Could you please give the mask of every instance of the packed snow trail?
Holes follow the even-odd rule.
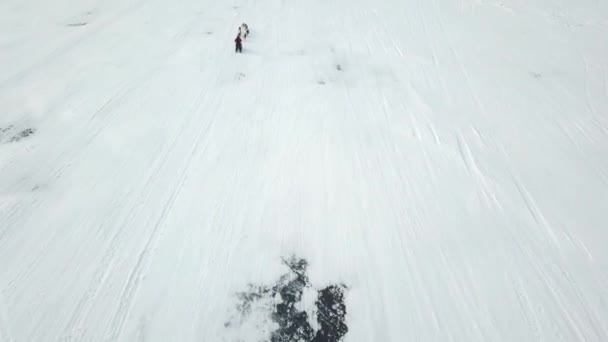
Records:
[[[294,338],[289,328],[296,316],[307,338],[370,341],[604,341],[608,339],[608,117],[608,4],[594,1],[444,0],[362,0],[304,1],[258,0],[169,2],[157,0],[55,2],[6,0],[0,3],[0,245],[0,341],[276,341]],[[235,56],[233,40],[242,21],[252,29],[241,54]]]

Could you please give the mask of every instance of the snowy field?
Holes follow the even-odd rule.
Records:
[[[585,0],[112,0],[4,0],[0,2],[0,341],[136,341],[271,342],[540,341],[608,341],[608,2]],[[241,56],[234,53],[234,39],[242,21],[252,29]]]

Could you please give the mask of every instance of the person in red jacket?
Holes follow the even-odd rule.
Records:
[[[242,43],[240,31],[239,33],[235,39],[236,46],[235,53],[242,53]]]

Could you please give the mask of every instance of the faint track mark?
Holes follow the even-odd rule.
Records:
[[[0,288],[0,341],[11,342],[16,341],[11,333],[8,319],[9,317],[8,313],[5,309],[8,307],[4,298],[3,290],[4,289]]]
[[[483,197],[486,203],[489,203],[496,208],[502,210],[502,206],[496,196],[495,192],[491,190],[486,177],[479,167],[474,157],[466,140],[460,132],[457,136],[457,143],[461,157],[469,173],[473,175],[480,188]]]
[[[532,196],[522,182],[510,172],[513,180],[530,214],[539,227],[543,229],[547,234],[555,247],[559,247],[560,244],[556,234],[553,228],[544,215],[538,206],[536,202]]]

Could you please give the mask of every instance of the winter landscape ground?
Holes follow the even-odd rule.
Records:
[[[591,0],[80,0],[4,0],[0,2],[0,341],[272,341],[366,341],[608,341],[608,2]],[[242,21],[252,29],[241,56],[234,54],[234,37]]]

